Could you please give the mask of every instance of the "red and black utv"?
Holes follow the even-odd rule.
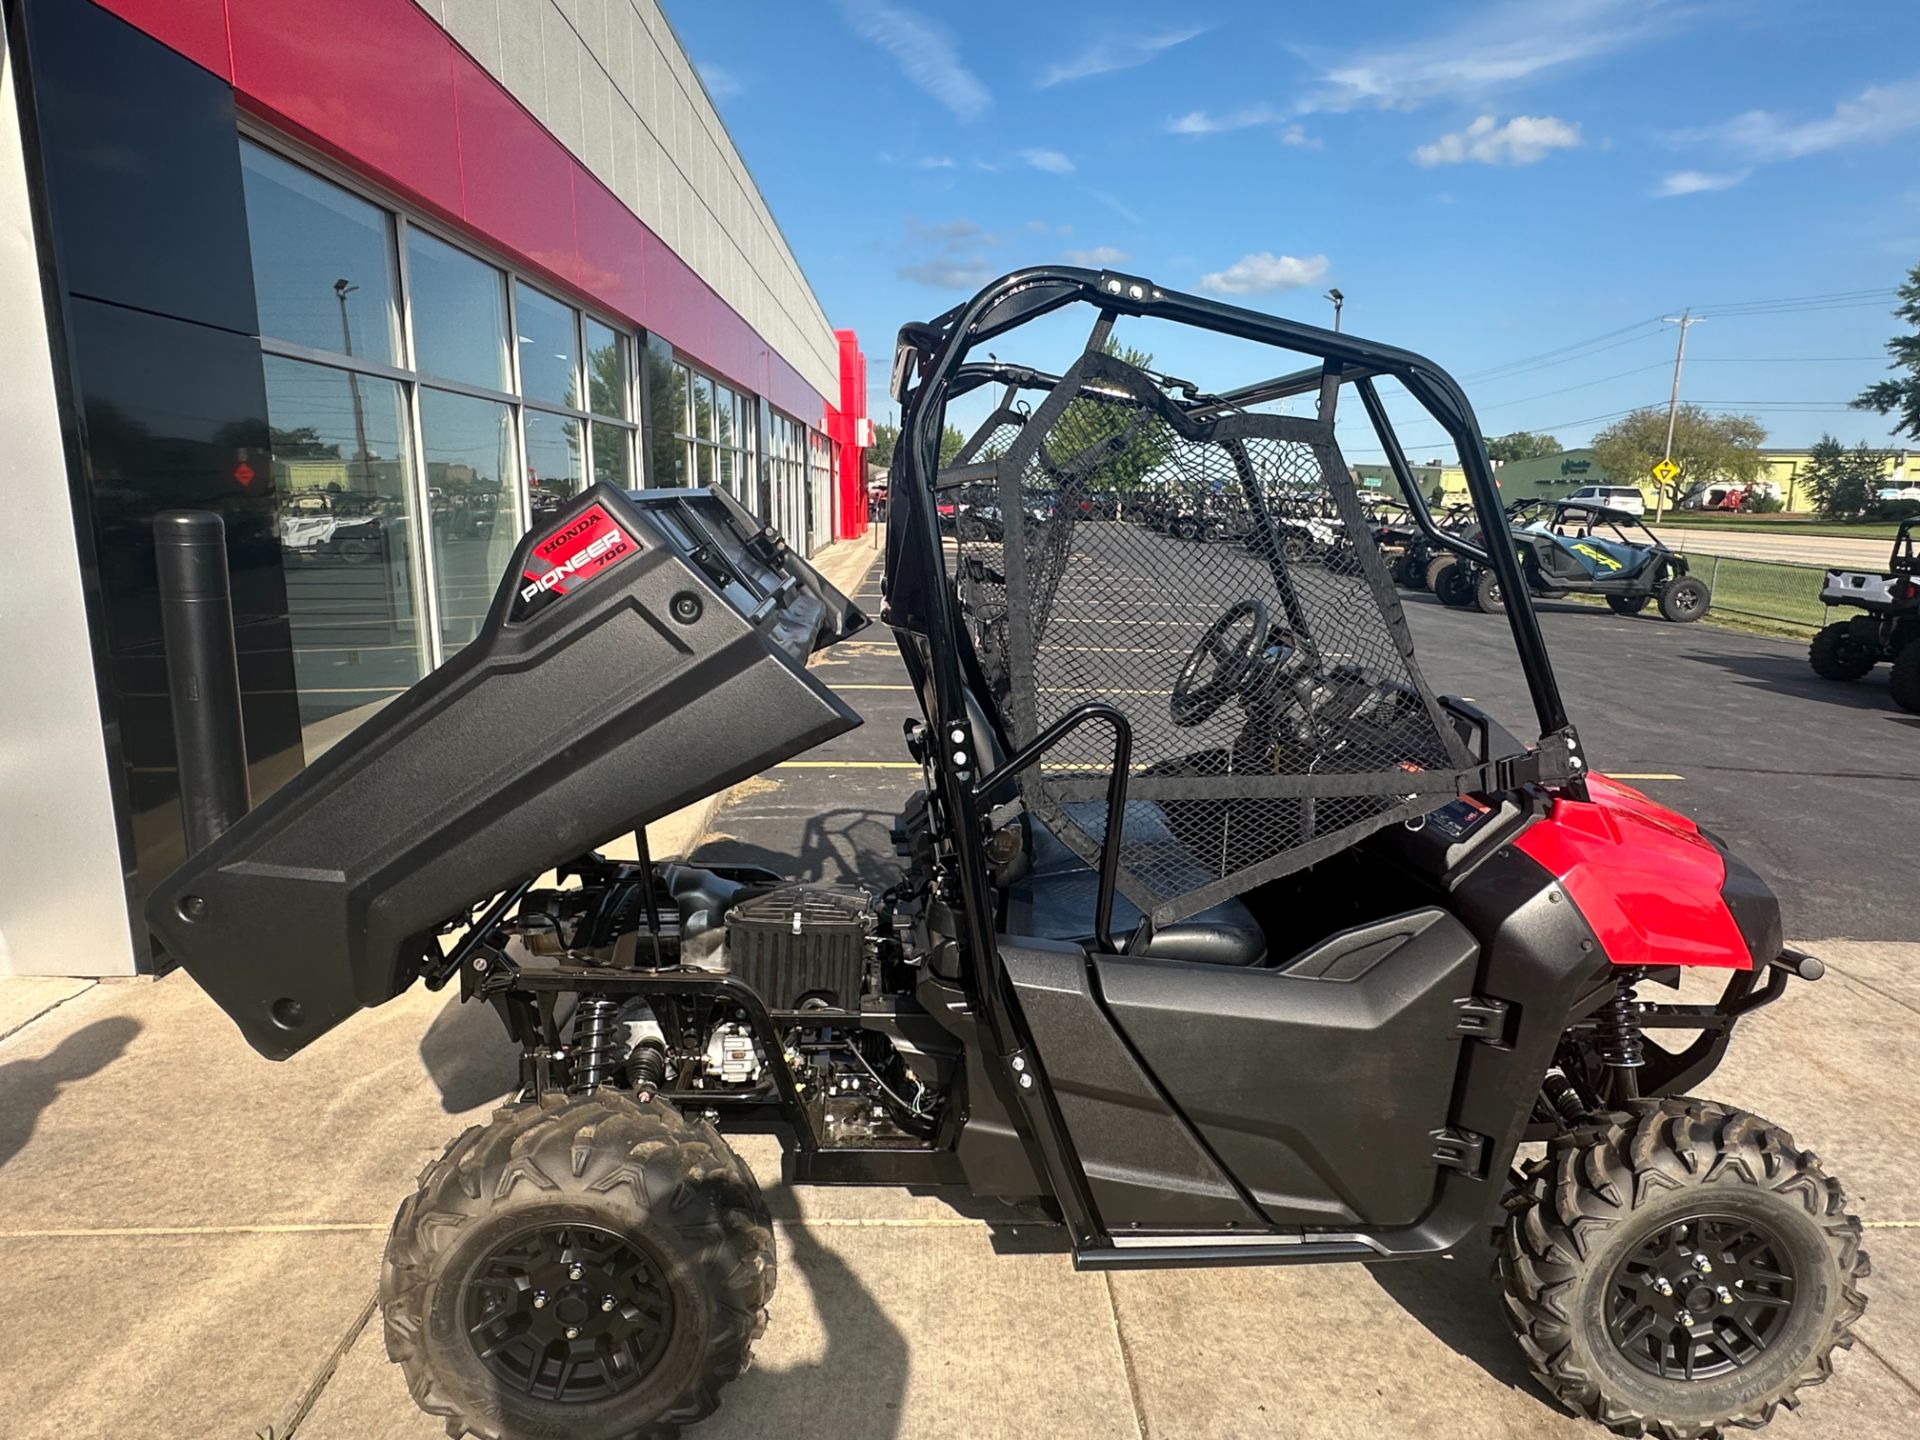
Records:
[[[1779,906],[1763,882],[1709,833],[1591,770],[1562,704],[1474,417],[1456,382],[1418,355],[1089,269],[1017,271],[935,320],[903,329],[893,375],[904,424],[892,475],[884,610],[925,713],[905,740],[925,779],[898,822],[899,878],[878,892],[646,857],[645,823],[860,723],[806,661],[866,619],[726,495],[592,488],[524,538],[478,639],[192,858],[151,900],[151,926],[263,1054],[282,1059],[418,981],[494,1006],[523,1051],[519,1098],[455,1141],[398,1209],[380,1286],[387,1346],[419,1403],[458,1436],[659,1437],[707,1415],[746,1363],[775,1284],[775,1241],[758,1188],[725,1136],[772,1129],[789,1183],[938,1186],[1043,1210],[1084,1269],[1390,1261],[1493,1241],[1505,1308],[1526,1358],[1563,1403],[1623,1433],[1696,1438],[1763,1421],[1827,1374],[1863,1308],[1861,1230],[1837,1184],[1775,1124],[1691,1093],[1717,1064],[1739,1019],[1822,967],[1783,945]],[[1433,691],[1334,435],[1340,405],[1370,422],[1426,538],[1497,575],[1538,730],[1526,745],[1472,703]],[[1109,354],[1112,327],[1144,317],[1295,352],[1303,367],[1239,390],[1200,391]],[[1086,346],[1058,376],[1015,376],[1039,401],[996,408],[947,482],[936,465],[949,404],[1009,374],[969,357],[1073,310],[1087,317]],[[1489,535],[1483,550],[1435,525],[1389,424],[1377,381],[1394,381],[1450,433]],[[1135,490],[1189,504],[1231,495],[1252,530],[1244,545],[1206,544],[1121,519]],[[1287,553],[1288,521],[1330,508],[1356,543],[1339,566]],[[1004,525],[948,533],[940,487],[991,479]],[[1713,1004],[1648,999],[1687,969],[1725,977]],[[595,848],[638,829],[640,860],[605,859]],[[1294,396],[1316,403],[1311,417],[1259,408]]]

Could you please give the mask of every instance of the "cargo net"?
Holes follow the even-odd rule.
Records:
[[[1435,809],[1469,783],[1470,757],[1423,682],[1396,595],[1328,425],[1299,417],[1236,413],[1195,420],[1138,368],[1093,349],[1029,415],[1010,405],[992,415],[944,473],[941,500],[955,592],[996,708],[1018,746],[1089,700],[1114,704],[1132,726],[1132,764],[1119,853],[1121,893],[1162,925],[1340,850],[1373,829]],[[1109,727],[1092,722],[1063,740],[1021,778],[1023,800],[1091,865],[1103,846],[1113,739]]]

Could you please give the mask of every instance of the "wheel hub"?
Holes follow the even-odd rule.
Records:
[[[523,1231],[496,1246],[471,1270],[464,1287],[462,1321],[474,1353],[503,1384],[538,1399],[584,1403],[605,1398],[636,1386],[657,1364],[673,1332],[674,1302],[658,1258],[634,1239],[591,1225],[546,1225]]]
[[[1713,1378],[1750,1364],[1779,1337],[1794,1304],[1795,1278],[1784,1247],[1767,1227],[1744,1217],[1710,1214],[1673,1221],[1654,1232],[1620,1262],[1610,1283],[1606,1308],[1608,1331],[1617,1348],[1637,1367],[1664,1378],[1688,1380]]]

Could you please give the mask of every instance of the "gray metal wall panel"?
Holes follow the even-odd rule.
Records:
[[[0,491],[6,495],[6,524],[0,527],[0,571],[8,580],[0,608],[0,647],[10,679],[0,697],[0,913],[0,974],[130,975],[135,967],[121,854],[116,832],[66,462],[60,428],[14,86],[15,69],[0,34],[0,312],[14,318],[0,333]]]
[[[839,400],[838,352],[831,325],[670,26],[652,0],[415,0],[830,401]]]

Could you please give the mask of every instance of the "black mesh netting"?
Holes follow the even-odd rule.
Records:
[[[996,412],[955,460],[949,529],[955,587],[995,704],[1018,746],[1081,703],[1103,699],[1123,711],[1132,726],[1133,757],[1120,851],[1122,893],[1163,924],[1331,853],[1371,830],[1443,804],[1471,761],[1418,674],[1405,621],[1328,424],[1303,418],[1239,413],[1195,421],[1143,372],[1104,352],[1089,351],[1029,417],[1009,407]],[[1111,740],[1106,727],[1091,725],[1064,740],[1021,780],[1026,803],[1091,864],[1103,841]]]

